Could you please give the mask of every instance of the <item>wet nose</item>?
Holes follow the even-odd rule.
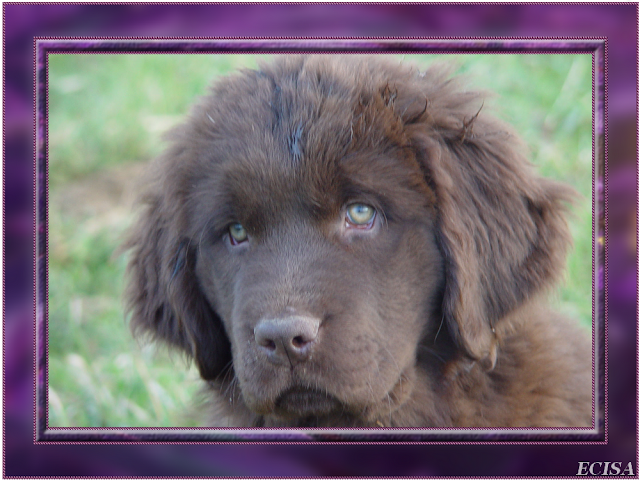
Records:
[[[263,319],[259,321],[254,330],[255,339],[259,349],[265,353],[270,362],[278,364],[288,363],[292,366],[307,359],[316,342],[320,321],[312,316],[291,316]]]

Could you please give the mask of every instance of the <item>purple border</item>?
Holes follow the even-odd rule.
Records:
[[[394,445],[390,446],[230,445],[34,445],[31,403],[34,388],[32,349],[33,330],[32,249],[33,206],[29,200],[33,179],[31,88],[34,36],[189,36],[268,37],[308,35],[316,37],[409,36],[466,36],[607,37],[609,126],[607,138],[611,145],[627,140],[631,149],[631,176],[635,172],[637,101],[636,63],[628,61],[637,56],[637,4],[390,5],[83,5],[77,4],[45,5],[3,4],[5,32],[5,107],[4,111],[5,167],[5,255],[4,259],[5,283],[4,380],[4,473],[7,477],[56,475],[70,477],[109,476],[123,477],[140,476],[186,477],[213,476],[404,476],[574,476],[579,461],[635,461],[637,456],[637,410],[635,294],[628,304],[609,305],[608,337],[611,347],[608,362],[609,435],[607,445]],[[608,195],[607,212],[624,208],[624,204]],[[632,140],[622,137],[618,128],[631,122]],[[615,271],[602,273],[609,286],[618,279]],[[607,192],[610,180],[597,186]],[[613,158],[607,168],[613,179]]]
[[[605,72],[605,40],[573,39],[552,40],[532,39],[505,40],[497,39],[462,39],[439,41],[399,40],[395,39],[358,41],[349,39],[315,40],[212,40],[141,40],[120,38],[116,40],[104,39],[84,40],[38,39],[36,44],[37,112],[36,156],[37,160],[37,243],[36,256],[38,264],[36,281],[37,303],[37,410],[36,440],[47,442],[112,442],[133,443],[156,442],[266,442],[288,443],[295,442],[350,443],[367,442],[390,443],[424,442],[448,444],[458,442],[473,443],[512,442],[606,442],[605,395],[599,386],[604,384],[604,317],[593,315],[593,399],[594,428],[498,429],[420,429],[416,428],[394,429],[270,429],[144,428],[48,428],[46,411],[48,378],[47,367],[47,242],[46,238],[47,178],[47,105],[48,53],[97,54],[184,53],[199,54],[312,52],[325,53],[339,52],[395,54],[410,53],[439,53],[446,54],[463,52],[476,54],[545,53],[588,53],[592,54],[593,102],[593,145],[599,144],[598,137],[604,134],[604,76],[595,72]],[[604,288],[594,275],[597,267],[596,258],[603,258],[603,246],[596,250],[597,243],[594,239],[592,265],[593,305],[604,303]],[[596,157],[593,150],[593,181],[604,162],[604,156]],[[593,189],[594,209],[602,210],[604,198]],[[604,238],[604,232],[597,232],[593,223],[594,234]]]

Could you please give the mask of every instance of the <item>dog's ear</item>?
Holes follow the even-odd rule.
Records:
[[[126,308],[134,335],[147,335],[179,349],[194,359],[202,377],[208,380],[218,377],[231,360],[230,345],[221,321],[205,299],[197,283],[195,272],[195,254],[188,239],[182,236],[185,230],[179,225],[183,217],[178,191],[172,191],[170,181],[157,179],[141,199],[143,211],[130,231],[122,249],[129,251],[125,294]]]
[[[540,177],[520,152],[524,150],[516,135],[506,126],[482,113],[482,100],[465,95],[462,91],[454,98],[445,96],[440,106],[435,101],[413,123],[418,155],[428,181],[436,194],[438,239],[446,264],[446,282],[443,306],[443,313],[452,336],[462,349],[489,370],[496,364],[495,328],[503,317],[557,279],[563,270],[566,254],[571,242],[565,216],[568,204],[576,194],[567,186]]]

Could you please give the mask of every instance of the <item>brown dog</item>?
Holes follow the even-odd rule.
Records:
[[[591,351],[588,337],[581,327],[545,308],[541,297],[561,272],[570,240],[564,214],[572,193],[567,187],[538,176],[520,153],[520,142],[510,129],[482,112],[483,99],[436,68],[425,72],[376,57],[317,56],[280,57],[273,63],[220,80],[171,136],[172,145],[153,166],[153,179],[142,199],[145,210],[130,234],[127,300],[133,329],[168,343],[192,356],[209,387],[212,426],[373,427],[591,427]]]

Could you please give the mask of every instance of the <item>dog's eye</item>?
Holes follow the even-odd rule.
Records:
[[[229,235],[232,245],[236,245],[241,243],[247,240],[248,236],[245,228],[239,223],[236,223],[229,226]]]
[[[375,219],[376,211],[373,207],[365,204],[356,203],[348,206],[346,214],[348,223],[356,227],[370,227]]]

